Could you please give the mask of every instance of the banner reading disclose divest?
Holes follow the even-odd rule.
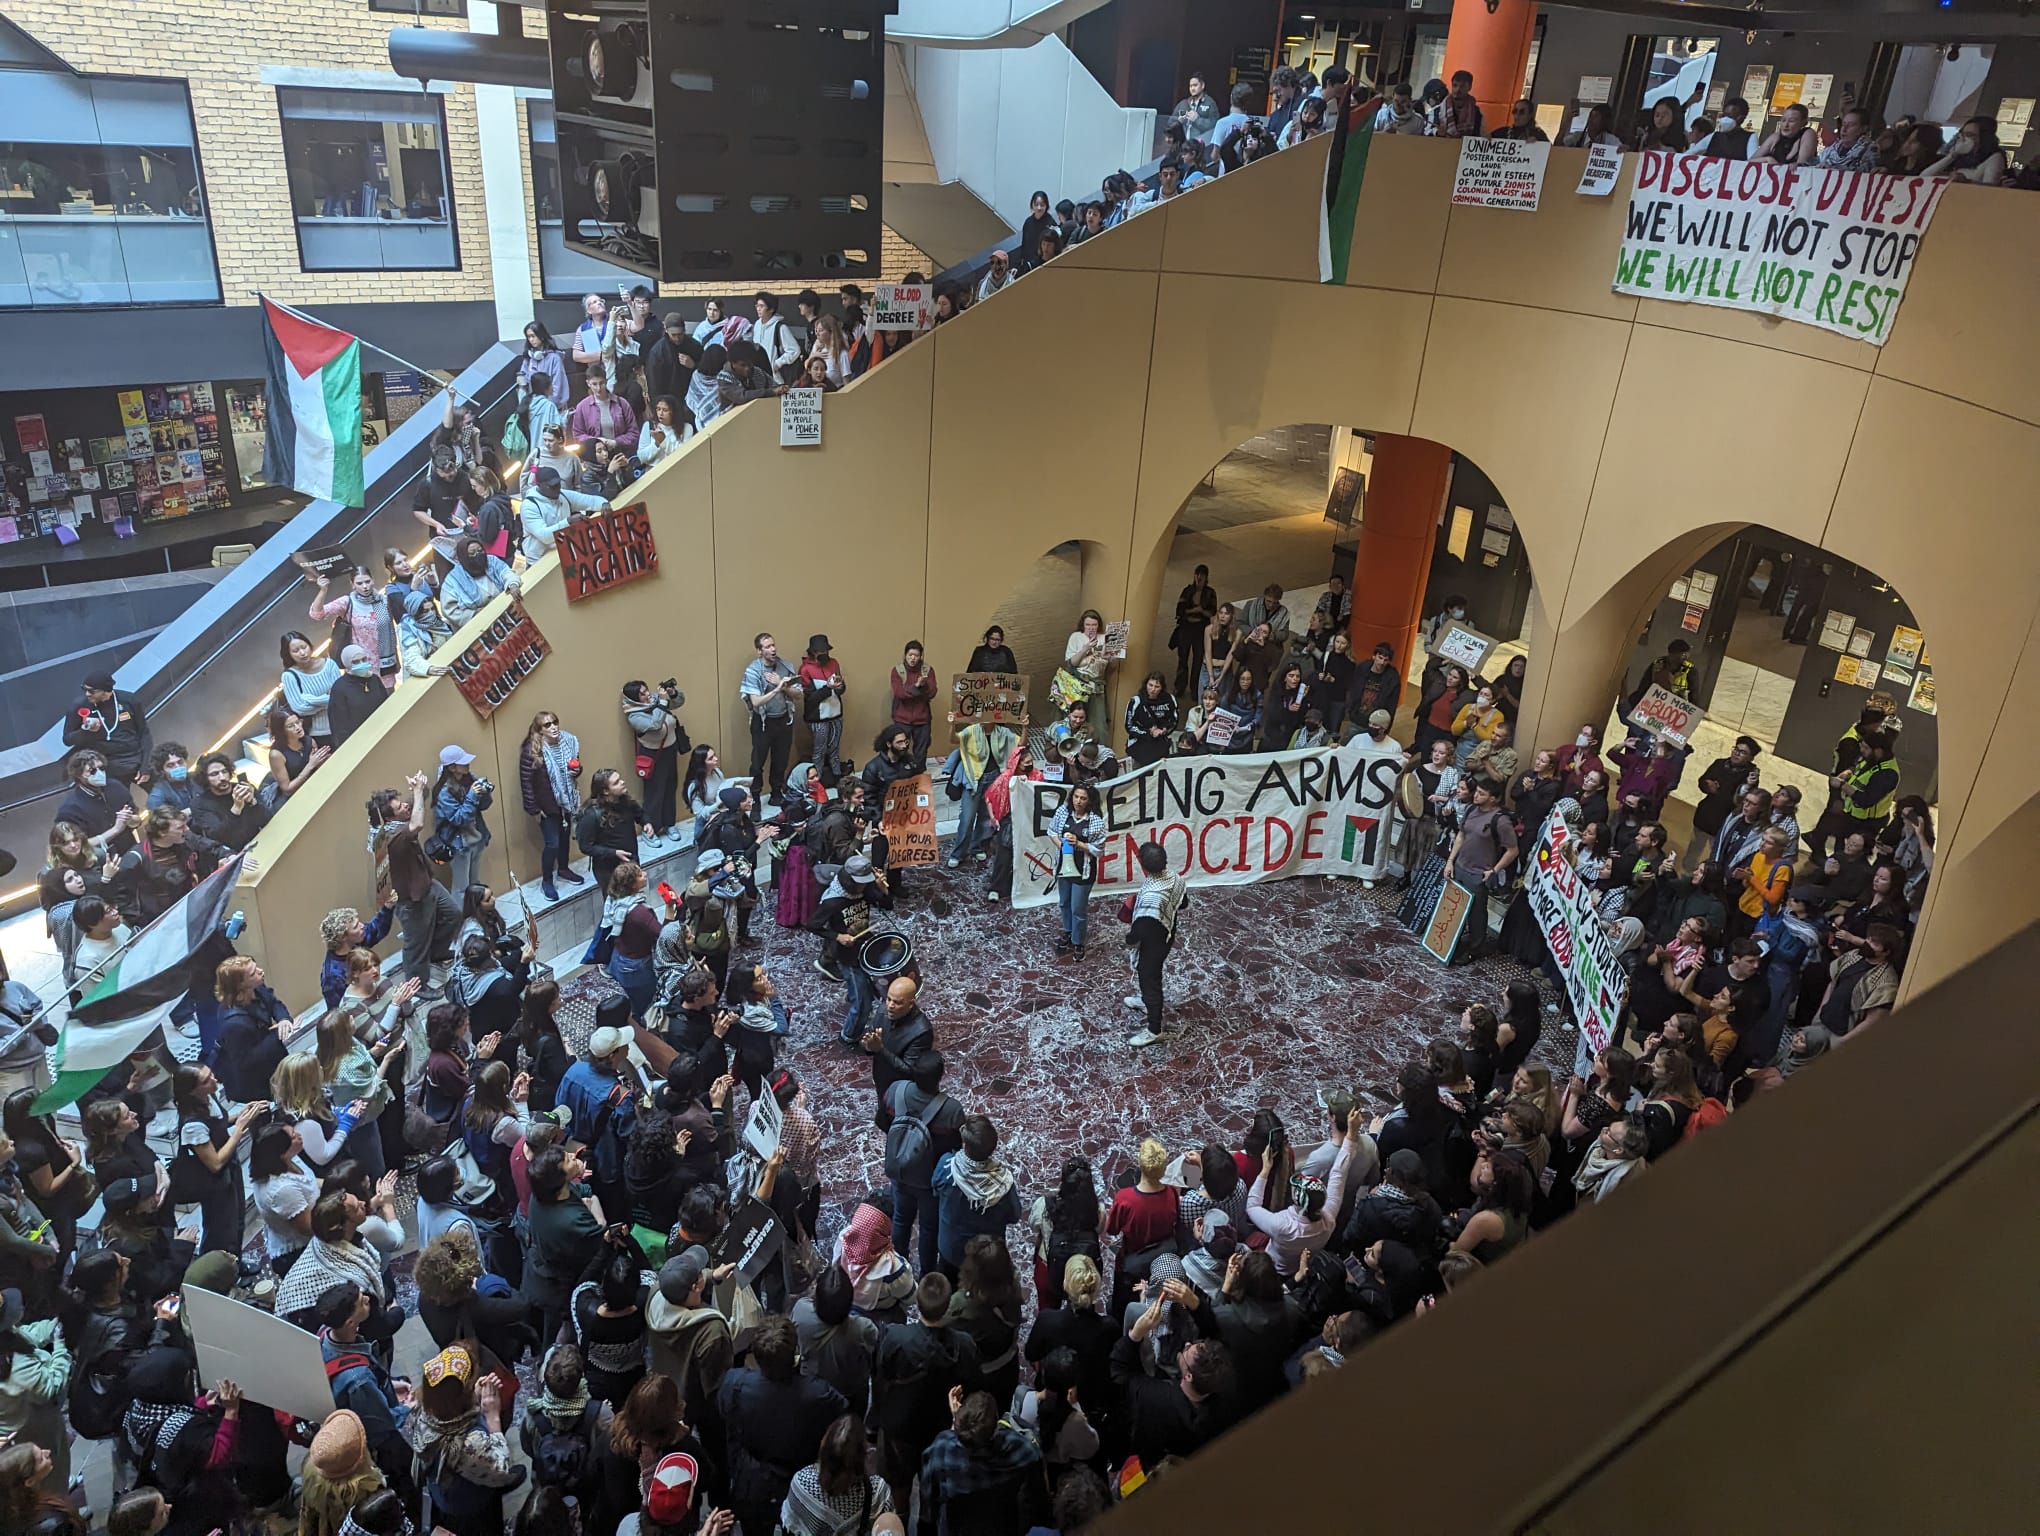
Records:
[[[1881,346],[1888,337],[1913,263],[1946,181],[1916,176],[1846,172],[1650,151],[1640,154],[1614,286],[1615,291],[1667,300],[1743,309],[1799,321]]]
[[[1363,738],[1346,747],[1265,754],[1172,758],[1094,787],[1107,830],[1093,896],[1136,889],[1142,881],[1137,849],[1151,840],[1161,844],[1174,870],[1195,886],[1236,885],[1300,875],[1344,875],[1378,879],[1388,872],[1395,787],[1402,754]],[[1016,780],[1012,798],[1015,838],[1014,907],[1040,907],[1054,900],[1059,843],[1047,830],[1070,785]]]

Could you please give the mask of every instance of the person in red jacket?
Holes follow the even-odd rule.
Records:
[[[797,670],[803,689],[803,712],[811,734],[811,758],[825,785],[833,789],[843,770],[840,750],[843,714],[842,699],[846,685],[839,665],[832,656],[828,635],[818,634],[810,637],[805,655]]]
[[[922,642],[913,639],[905,647],[903,661],[892,669],[890,680],[893,699],[892,720],[907,729],[912,740],[914,755],[925,760],[930,744],[932,701],[936,685],[934,670],[925,663]]]

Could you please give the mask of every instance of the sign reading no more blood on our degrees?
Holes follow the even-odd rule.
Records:
[[[822,440],[823,389],[816,387],[790,389],[780,396],[780,447],[785,448],[821,446]]]
[[[1534,212],[1538,204],[1550,148],[1549,142],[1497,139],[1463,138],[1452,197],[1452,205]]]
[[[1682,748],[1687,745],[1706,711],[1690,701],[1653,683],[1628,717],[1629,722],[1658,737]]]
[[[947,717],[949,721],[960,724],[1019,725],[1027,721],[1030,679],[1028,675],[997,673],[965,673],[952,675],[952,705]]]
[[[1613,286],[1617,292],[1673,301],[1741,309],[1807,324],[1879,346],[1888,338],[1913,264],[1946,182],[1921,176],[1863,173],[1647,151],[1639,154]]]
[[[931,321],[932,290],[928,284],[883,284],[874,286],[870,323],[873,329],[918,331],[926,328]]]
[[[592,518],[575,518],[557,532],[556,545],[570,603],[653,572],[659,562],[648,511],[642,502]]]

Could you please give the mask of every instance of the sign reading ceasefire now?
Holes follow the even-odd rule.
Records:
[[[1641,154],[1613,287],[1620,293],[1749,310],[1805,323],[1881,346],[1887,338],[1920,244],[1947,182],[1918,176],[1850,172],[1649,151]]]
[[[570,603],[655,571],[659,559],[646,506],[640,503],[593,518],[574,518],[557,532],[556,542]]]

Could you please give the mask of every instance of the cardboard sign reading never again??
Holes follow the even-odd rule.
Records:
[[[642,502],[593,518],[574,518],[555,535],[569,602],[573,602],[656,571],[659,558],[647,510]]]

